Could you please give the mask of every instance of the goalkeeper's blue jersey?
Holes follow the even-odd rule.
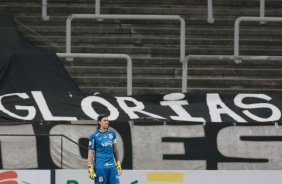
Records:
[[[108,128],[106,132],[101,132],[98,130],[96,130],[90,135],[88,149],[93,150],[95,151],[94,160],[94,167],[97,168],[102,168],[115,167],[115,161],[114,157],[113,144],[117,143],[116,142],[116,135],[114,131]]]

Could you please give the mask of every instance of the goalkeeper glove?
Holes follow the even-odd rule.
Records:
[[[88,174],[90,179],[94,180],[95,176],[96,178],[96,173],[94,172],[93,167],[94,166],[90,165],[88,167]]]
[[[122,172],[122,169],[120,161],[119,160],[116,164],[119,177],[120,176]]]

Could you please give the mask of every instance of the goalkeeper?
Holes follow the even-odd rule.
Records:
[[[109,129],[109,121],[107,115],[102,114],[98,116],[97,121],[97,129],[90,135],[88,149],[88,174],[91,179],[95,180],[94,184],[120,184],[119,177],[122,171],[121,164],[119,158],[119,154],[117,149],[116,134],[113,130]]]

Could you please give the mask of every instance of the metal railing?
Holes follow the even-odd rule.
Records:
[[[47,0],[42,0],[42,18],[44,21],[48,21],[50,18],[51,17],[47,15],[47,6],[48,8],[47,4]],[[100,14],[100,0],[95,0],[95,14],[98,15]]]
[[[261,19],[263,17],[265,17],[265,0],[260,0],[260,15]],[[262,23],[263,23],[263,22],[262,21]]]
[[[103,54],[85,53],[56,53],[58,57],[73,58],[122,58],[127,60],[127,95],[132,95],[132,62],[131,57],[125,54]]]
[[[96,15],[100,15],[100,0],[95,0],[95,13]]]
[[[176,20],[180,21],[180,61],[184,60],[185,54],[185,20],[179,16],[177,15],[117,15],[113,14],[109,15],[105,15],[85,14],[73,14],[68,17],[68,18],[66,22],[66,53],[71,53],[71,23],[73,19],[100,19],[119,20]]]
[[[212,23],[214,23],[213,10],[213,4],[212,0],[208,0],[207,2],[208,8],[208,15],[207,22]]]
[[[187,56],[186,56],[182,64],[182,93],[187,93],[187,72],[189,60],[194,59],[208,59],[217,61],[220,60],[228,60],[232,61],[237,60],[255,60],[259,61],[272,60],[282,61],[282,56],[243,56],[225,55],[189,55]]]
[[[42,19],[46,21],[47,21],[51,18],[47,15],[47,0],[42,0]]]
[[[211,0],[207,0],[208,11],[208,15],[207,22],[212,23],[214,23],[213,8],[213,1]],[[46,21],[47,19],[48,21],[50,17],[47,14],[47,0],[42,0],[42,19]],[[260,17],[264,17],[265,15],[265,0],[260,0]],[[100,15],[100,0],[95,0],[95,15]],[[264,23],[266,22],[262,22],[260,23]]]
[[[274,22],[282,22],[282,17],[240,17],[235,20],[234,36],[234,56],[237,57],[239,56],[239,33],[240,23],[243,21],[249,21],[265,22],[269,21]],[[238,63],[241,61],[239,60],[235,60],[236,63]]]
[[[51,136],[57,137],[61,137],[61,144],[60,149],[61,147],[60,151],[61,155],[59,156],[61,157],[60,162],[61,168],[63,168],[63,138],[64,138],[81,148],[87,151],[88,149],[88,148],[74,141],[68,137],[62,134],[0,134],[0,138],[2,136],[18,136],[25,137],[23,136],[31,137],[29,136],[39,137],[43,136],[44,137],[53,137]]]
[[[176,20],[180,21],[180,61],[181,63],[185,56],[185,20],[179,16],[173,15],[122,15],[105,15],[85,14],[74,14],[70,16],[69,16],[66,23],[66,54],[71,54],[71,23],[73,19],[99,19],[97,20],[106,19],[114,20],[118,19],[123,20],[123,19],[130,20]],[[128,90],[127,94],[132,96],[132,73],[130,77],[131,78],[127,78],[128,82]]]
[[[208,8],[208,16],[207,21],[210,23],[214,23],[213,10],[213,4],[212,0],[207,0]],[[265,15],[265,0],[260,0],[260,16],[262,19]],[[264,21],[260,21],[260,23],[264,24],[266,22]]]

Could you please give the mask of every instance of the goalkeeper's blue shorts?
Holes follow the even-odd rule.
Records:
[[[95,171],[97,176],[95,178],[95,184],[120,184],[119,177],[117,170],[117,168],[115,167],[109,167],[107,168],[96,168]]]

